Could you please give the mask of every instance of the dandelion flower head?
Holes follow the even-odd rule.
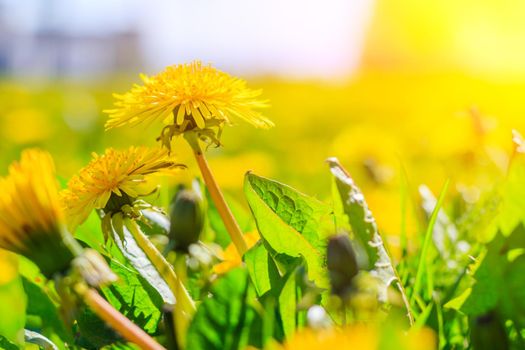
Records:
[[[128,124],[133,125],[144,122],[161,120],[168,126],[164,129],[163,134],[167,131],[170,137],[193,130],[210,135],[210,131],[213,127],[220,131],[213,133],[217,136],[225,123],[230,123],[232,117],[243,119],[256,127],[268,128],[274,125],[256,110],[267,106],[267,102],[258,99],[262,91],[249,89],[243,80],[236,78],[209,65],[204,65],[199,61],[195,61],[188,64],[180,64],[167,67],[164,71],[157,75],[151,77],[141,75],[144,85],[134,85],[129,92],[122,94],[115,94],[116,101],[113,108],[105,111],[109,116],[106,126],[106,130]]]
[[[150,194],[155,188],[156,184],[151,181],[150,175],[178,166],[169,156],[165,150],[159,148],[133,147],[125,150],[106,149],[105,153],[101,155],[93,153],[91,162],[69,181],[68,188],[61,193],[63,203],[68,221],[69,226],[73,228],[85,221],[92,210],[108,208],[112,204],[124,203],[129,204],[138,197]]]
[[[37,264],[45,275],[49,276],[58,271],[68,267],[73,255],[66,246],[65,240],[73,238],[65,231],[64,216],[60,203],[59,188],[55,175],[55,167],[51,156],[47,152],[36,149],[30,149],[22,152],[20,161],[13,162],[9,167],[7,176],[0,179],[0,247],[25,256]]]

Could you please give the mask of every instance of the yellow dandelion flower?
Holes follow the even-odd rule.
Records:
[[[126,150],[107,149],[103,155],[93,153],[91,162],[69,181],[68,186],[61,194],[70,228],[76,227],[86,220],[93,209],[118,210],[125,204],[132,204],[134,199],[151,193],[155,188],[156,184],[149,181],[149,175],[180,165],[173,162],[169,157],[166,151],[159,148],[131,147]]]
[[[115,108],[103,111],[109,115],[109,119],[106,124],[106,130],[128,124],[133,125],[140,123],[161,120],[168,126],[169,137],[183,133],[190,130],[202,130],[216,127],[220,130],[225,123],[229,123],[232,117],[243,119],[257,127],[266,128],[273,126],[272,122],[255,110],[267,106],[266,101],[258,100],[261,91],[248,89],[245,81],[231,76],[209,65],[204,65],[199,61],[195,61],[188,64],[171,65],[158,75],[150,77],[141,74],[144,85],[134,85],[130,91],[124,94],[115,94]]]
[[[56,272],[63,271],[69,268],[73,255],[67,242],[73,238],[66,232],[58,192],[59,187],[55,177],[54,163],[50,155],[46,152],[34,148],[23,152],[19,162],[15,161],[9,167],[8,176],[0,179],[0,247],[25,256],[37,264],[45,275],[49,277]]]
[[[241,266],[242,262],[242,259],[238,251],[233,243],[230,243],[226,248],[220,257],[222,261],[213,267],[213,271],[218,274],[224,274],[236,267]],[[247,249],[249,249],[255,245],[260,238],[259,233],[256,231],[246,233],[244,236],[243,236],[247,244]]]
[[[379,350],[391,350],[395,349],[406,350],[426,349],[431,350],[436,348],[436,338],[434,333],[431,329],[425,328],[415,331],[404,332],[400,330],[386,329],[382,330],[374,326],[360,325],[353,325],[342,328],[337,328],[316,330],[308,328],[300,330],[284,343],[282,347],[277,347],[283,350],[293,350],[300,349],[309,350],[342,349]]]

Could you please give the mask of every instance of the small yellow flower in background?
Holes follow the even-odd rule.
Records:
[[[220,257],[222,261],[213,267],[213,271],[218,274],[223,274],[242,264],[242,260],[234,244],[230,243],[226,248],[223,253]],[[254,246],[260,238],[259,233],[256,231],[246,233],[243,237],[247,243],[248,249]]]
[[[406,332],[399,330],[392,332],[388,327],[384,330],[378,327],[362,325],[354,325],[343,328],[336,328],[316,330],[308,328],[303,329],[299,331],[284,343],[282,347],[273,348],[285,350],[316,350],[339,349],[380,350],[420,350],[418,349],[433,350],[436,346],[436,338],[434,332],[430,329],[424,328],[420,330]]]
[[[156,184],[151,182],[148,175],[164,171],[181,165],[174,162],[165,150],[159,148],[131,147],[126,150],[107,149],[103,155],[93,153],[91,162],[69,181],[68,186],[61,194],[67,217],[69,226],[75,228],[87,219],[92,210],[105,208],[113,205],[117,211],[122,204],[131,204],[133,200],[140,196],[148,195],[156,188]]]
[[[261,91],[248,89],[245,81],[231,76],[209,65],[204,65],[199,61],[195,61],[188,64],[180,64],[167,67],[164,71],[157,75],[150,77],[141,74],[144,85],[134,85],[130,91],[124,94],[115,94],[115,108],[104,111],[110,116],[106,124],[106,129],[123,126],[128,124],[133,125],[151,122],[157,120],[163,121],[167,126],[163,131],[162,136],[163,144],[169,147],[169,141],[173,136],[181,134],[187,131],[196,130],[218,144],[221,130],[225,123],[230,123],[232,117],[243,119],[257,127],[266,128],[273,126],[272,122],[260,114],[256,109],[267,107],[266,101],[258,100]],[[212,128],[217,128],[216,132],[212,132]]]
[[[61,207],[58,193],[59,187],[55,177],[55,170],[53,160],[47,152],[35,149],[23,151],[20,162],[15,161],[9,166],[8,176],[0,179],[0,247],[25,256],[37,264],[45,275],[49,277],[55,273],[68,268],[74,254],[67,248],[65,240],[72,239],[65,230],[64,217]]]

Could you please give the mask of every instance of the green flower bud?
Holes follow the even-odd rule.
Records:
[[[180,186],[170,206],[170,220],[171,222],[169,234],[171,242],[170,243],[171,247],[179,251],[187,252],[190,245],[198,241],[204,225],[204,202],[202,193],[198,182],[194,181],[191,188],[188,188],[183,185]]]
[[[493,349],[498,349],[505,350],[510,348],[508,341],[508,339],[503,322],[499,317],[496,312],[492,311],[485,314],[471,318],[471,332],[470,336],[472,348],[476,350]]]
[[[359,270],[358,259],[348,235],[344,234],[331,237],[328,243],[327,252],[327,264],[329,272],[329,276],[333,294],[339,295],[341,297],[345,297],[351,290],[354,277],[358,274]]]

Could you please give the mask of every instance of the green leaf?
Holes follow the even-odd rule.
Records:
[[[17,276],[7,283],[0,285],[0,334],[10,341],[16,344],[23,344],[23,330],[26,320],[25,314],[26,306],[26,297],[22,283],[21,278]]]
[[[525,227],[520,223],[507,238],[499,233],[486,247],[485,251],[479,256],[477,265],[472,268],[474,284],[461,292],[459,296],[447,303],[446,307],[457,309],[470,316],[480,316],[496,310],[507,318],[524,324],[525,305],[523,301],[525,297],[525,281],[523,277],[523,270],[525,266],[525,256],[522,252],[525,248]]]
[[[215,283],[211,289],[211,297],[201,303],[188,330],[187,349],[198,350],[231,350],[244,349],[249,343],[250,327],[256,315],[250,304],[254,296],[249,283],[248,274],[245,269],[238,268],[231,271]]]
[[[28,299],[26,315],[31,316],[36,316],[41,320],[44,331],[48,331],[57,334],[64,342],[72,342],[73,338],[66,328],[59,314],[59,310],[40,286],[23,277],[22,280],[25,291]]]
[[[411,303],[413,303],[416,296],[420,295],[420,289],[422,288],[423,280],[427,267],[430,263],[428,258],[429,250],[431,245],[434,228],[438,218],[439,213],[449,186],[449,181],[446,181],[444,185],[438,200],[433,209],[430,218],[425,235],[423,245],[419,257],[419,261],[416,273],[415,281],[411,296]]]
[[[296,276],[295,271],[292,271],[287,277],[278,299],[279,305],[279,310],[283,326],[284,333],[286,338],[291,337],[295,331],[296,325],[296,308],[297,304],[296,295]]]
[[[174,304],[175,299],[168,285],[161,276],[144,251],[139,245],[128,228],[124,225],[123,220],[121,215],[116,214],[109,218],[109,216],[103,218],[103,228],[111,237],[120,251],[128,261],[145,280],[154,288],[155,288],[165,303]]]
[[[222,248],[226,248],[231,243],[231,239],[227,230],[208,191],[206,189],[206,198],[208,205],[207,215],[211,229],[215,232],[215,243],[219,244]],[[226,201],[238,223],[241,229],[245,233],[250,231],[255,228],[253,220],[245,208],[238,202],[226,194],[225,196]]]
[[[367,204],[363,194],[345,169],[341,166],[336,158],[330,158],[327,161],[337,186],[344,211],[347,217],[353,233],[360,245],[365,248],[369,260],[368,269],[372,270],[380,280],[382,285],[379,291],[379,299],[383,302],[387,302],[387,289],[389,285],[397,279],[396,273],[378,230],[376,222]]]
[[[499,229],[504,236],[509,236],[517,225],[524,222],[525,216],[523,213],[523,208],[525,208],[525,188],[524,184],[525,174],[525,156],[521,154],[518,154],[517,158],[512,162],[505,182],[502,189],[502,201],[499,212],[497,216],[497,220]]]
[[[79,333],[75,340],[75,344],[83,348],[92,349],[99,349],[107,345],[119,342],[123,340],[116,332],[101,319],[88,307],[83,307],[79,312],[77,318],[77,324],[79,329]]]
[[[245,177],[244,190],[261,236],[279,261],[289,265],[289,260],[279,256],[284,255],[294,258],[304,257],[308,268],[308,275],[320,288],[328,288],[328,281],[326,269],[326,238],[333,228],[333,215],[329,206],[303,194],[284,184],[248,173]]]
[[[0,334],[0,349],[7,350],[19,350],[19,347],[7,339],[7,338]]]
[[[261,296],[270,290],[278,283],[280,283],[281,277],[273,260],[261,240],[250,249],[247,251],[243,257],[247,268],[258,295]]]
[[[156,333],[161,316],[160,310],[163,304],[162,298],[156,289],[151,286],[141,275],[116,261],[112,260],[109,264],[111,268],[118,276],[119,280],[108,287],[103,288],[102,291],[109,302],[128,318],[151,335]]]
[[[150,334],[156,334],[161,317],[160,309],[163,303],[161,296],[158,293],[140,274],[130,268],[123,265],[115,260],[111,260],[109,264],[111,268],[118,276],[119,280],[111,285],[102,289],[102,293],[111,305],[136,324]],[[77,342],[77,345],[93,349],[116,343],[123,340],[119,335],[94,313],[88,308],[83,308],[77,318],[78,325],[80,329],[80,338]]]

